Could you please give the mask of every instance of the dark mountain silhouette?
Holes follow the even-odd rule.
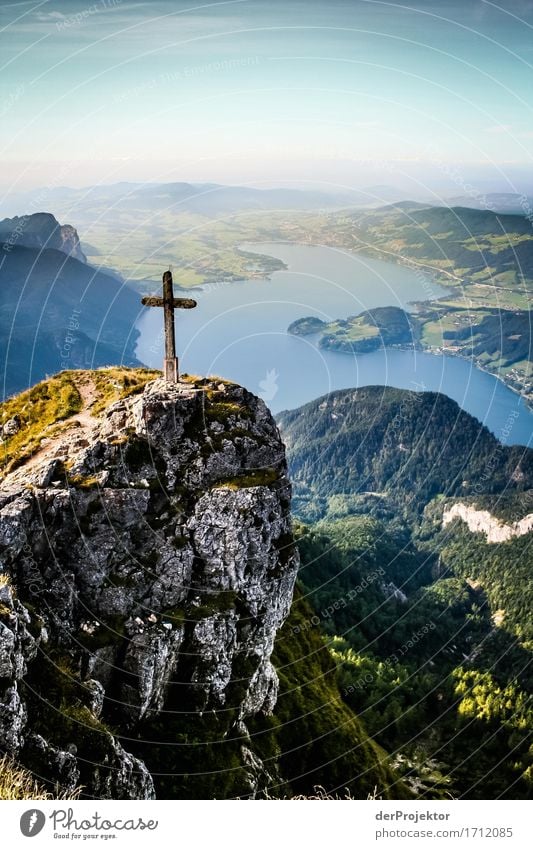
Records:
[[[23,247],[14,245],[0,257],[0,357],[3,363],[2,376],[2,398],[28,387],[46,376],[62,369],[118,364],[138,365],[134,352],[137,335],[134,325],[140,307],[138,296],[117,280],[58,250]]]

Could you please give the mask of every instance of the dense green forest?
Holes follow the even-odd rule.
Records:
[[[533,589],[531,574],[531,532],[498,543],[488,542],[485,533],[472,533],[460,518],[443,526],[443,512],[457,501],[486,512],[502,523],[514,523],[532,512],[531,451],[521,447],[505,448],[478,422],[443,396],[372,387],[339,392],[278,417],[288,448],[290,470],[295,484],[295,508],[301,520],[296,532],[301,555],[300,590],[313,611],[303,627],[321,635],[336,665],[338,685],[345,703],[356,713],[369,735],[389,753],[389,762],[410,790],[424,798],[529,798],[533,793],[533,676],[531,668]]]
[[[532,597],[529,591],[533,584],[531,570],[532,563],[531,534],[526,534],[496,545],[488,542],[483,534],[469,532],[465,524],[459,520],[455,520],[454,525],[438,531],[426,544],[439,551],[441,569],[446,569],[482,588],[485,593],[493,611],[501,611],[497,619],[505,621],[505,628],[523,644],[533,649]],[[429,514],[442,513],[442,505],[432,505]],[[426,536],[429,519],[421,528],[422,537]]]
[[[390,762],[412,790],[422,797],[516,798],[529,797],[533,789],[531,730],[533,723],[531,656],[526,646],[506,627],[494,628],[493,615],[505,599],[506,585],[517,581],[505,546],[491,546],[491,566],[507,574],[509,580],[485,593],[481,586],[472,587],[460,573],[469,570],[464,563],[458,568],[442,563],[439,540],[424,551],[398,538],[391,540],[384,526],[364,516],[299,530],[299,543],[302,559],[301,587],[314,612],[304,625],[307,631],[321,632],[336,664],[339,686],[345,702],[355,711],[369,734],[390,754]],[[523,603],[515,608],[525,624],[532,603],[533,587],[520,583]],[[461,548],[465,539],[454,533],[449,545]]]

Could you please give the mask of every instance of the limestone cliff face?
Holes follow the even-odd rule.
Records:
[[[533,529],[533,514],[528,514],[520,520],[509,524],[504,522],[491,514],[488,510],[477,509],[475,505],[459,502],[454,504],[443,512],[442,523],[444,527],[457,519],[461,519],[468,527],[472,533],[483,533],[488,543],[497,543],[506,542],[514,538],[530,533]]]
[[[289,612],[298,563],[290,524],[290,496],[284,449],[272,417],[263,402],[237,385],[205,380],[171,387],[155,380],[142,392],[80,417],[28,463],[4,478],[0,500],[0,639],[0,743],[42,777],[68,790],[81,784],[86,795],[104,798],[152,798],[156,789],[142,747],[156,727],[173,735],[198,717],[223,717],[222,732],[237,737],[245,786],[253,796],[265,770],[247,735],[246,717],[271,713],[277,699],[278,677],[270,659],[276,634]],[[171,766],[180,774],[180,748]]]

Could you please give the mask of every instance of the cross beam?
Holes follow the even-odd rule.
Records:
[[[170,270],[163,274],[163,297],[147,296],[142,298],[142,305],[152,307],[162,307],[164,312],[165,347],[164,374],[166,382],[178,383],[179,375],[178,357],[176,358],[174,309],[190,309],[197,306],[197,301],[187,298],[174,298],[172,274]]]

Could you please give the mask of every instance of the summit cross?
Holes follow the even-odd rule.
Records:
[[[146,296],[142,298],[142,305],[152,307],[163,307],[164,313],[165,346],[164,373],[165,380],[170,383],[177,383],[179,379],[179,368],[178,359],[176,355],[174,309],[191,309],[197,306],[197,301],[187,298],[174,298],[172,273],[170,269],[163,274],[163,296]]]

